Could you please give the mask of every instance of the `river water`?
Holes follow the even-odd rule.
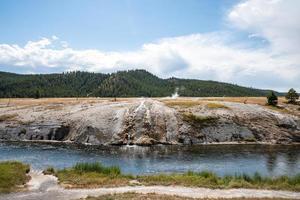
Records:
[[[63,144],[26,143],[0,143],[0,160],[18,160],[30,164],[33,169],[38,170],[42,170],[50,166],[62,169],[73,165],[78,162],[90,162],[99,161],[106,165],[119,165],[124,173],[139,174],[144,174],[166,172],[185,172],[189,170],[198,171],[209,170],[221,175],[246,173],[251,174],[258,172],[265,176],[294,175],[300,173],[300,145],[215,145],[187,146],[155,146],[149,147],[127,146],[115,147],[117,146],[103,147]]]

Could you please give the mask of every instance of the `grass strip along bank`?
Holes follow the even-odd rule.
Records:
[[[129,185],[129,181],[134,179],[134,177],[130,175],[123,175],[119,167],[115,166],[107,167],[103,166],[101,163],[95,162],[97,163],[78,163],[71,168],[56,171],[52,168],[49,168],[43,173],[48,174],[52,174],[58,177],[59,182],[66,188],[85,188],[106,187],[111,187],[124,186]]]
[[[162,195],[153,193],[143,194],[129,192],[129,193],[118,194],[114,194],[104,195],[97,197],[88,197],[84,200],[146,200],[144,199],[149,200],[200,200],[199,198],[192,198],[176,196],[168,195]],[[219,198],[215,199],[209,198],[201,198],[201,200],[247,200],[284,200],[280,198],[230,198],[232,199],[224,198]]]
[[[179,173],[150,175],[138,175],[140,176],[126,175],[122,174],[120,168],[116,166],[108,167],[103,166],[101,163],[77,163],[74,167],[56,171],[52,169],[45,170],[46,173],[52,173],[58,177],[59,183],[68,188],[84,188],[107,187],[116,187],[128,185],[134,185],[138,184],[145,185],[163,185],[165,186],[174,185],[190,187],[196,187],[217,188],[221,189],[238,188],[268,189],[281,190],[300,191],[300,174],[290,177],[286,176],[274,177],[264,177],[257,173],[251,176],[244,174],[240,174],[229,176],[220,177],[212,172],[188,172],[180,174]]]
[[[4,162],[0,162],[0,193],[6,193],[21,190],[24,185],[30,178],[27,174],[29,173],[30,169],[29,165],[23,164],[19,162],[13,161],[6,161]]]

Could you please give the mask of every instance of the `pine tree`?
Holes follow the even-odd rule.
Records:
[[[288,103],[295,103],[298,98],[299,100],[299,96],[297,92],[292,88],[288,91],[288,92],[285,97],[288,101]]]
[[[276,106],[278,102],[278,98],[274,92],[275,91],[270,91],[269,95],[268,93],[267,99],[268,105]]]
[[[40,90],[38,89],[37,89],[34,97],[35,99],[39,99],[41,96]]]

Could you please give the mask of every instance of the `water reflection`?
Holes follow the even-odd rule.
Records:
[[[78,162],[88,162],[99,161],[107,165],[119,165],[125,173],[140,174],[166,172],[184,172],[188,170],[198,171],[209,170],[216,172],[220,175],[240,173],[245,173],[252,174],[257,171],[264,175],[269,175],[273,176],[282,175],[293,175],[300,172],[300,155],[299,146],[275,146],[253,145],[218,145],[196,146],[157,146],[149,147],[129,146],[115,147],[71,145],[61,144],[54,145],[44,144],[20,143],[0,143],[0,160],[20,160],[31,164],[33,168],[40,169],[50,166],[61,168],[69,167]]]

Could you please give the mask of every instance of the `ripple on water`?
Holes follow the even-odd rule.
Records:
[[[184,172],[189,170],[196,171],[210,170],[215,172],[220,175],[240,173],[252,174],[258,172],[264,175],[272,176],[285,175],[294,175],[300,172],[300,146],[294,145],[285,146],[253,145],[218,145],[196,146],[154,146],[150,147],[132,146],[131,145],[118,147],[113,146],[109,147],[99,146],[101,147],[64,144],[49,144],[27,143],[0,143],[0,160],[17,160],[31,164],[33,169],[40,170],[50,166],[60,169],[71,166],[78,162],[91,162],[98,161],[108,165],[119,165],[124,173],[141,174],[167,172]]]

